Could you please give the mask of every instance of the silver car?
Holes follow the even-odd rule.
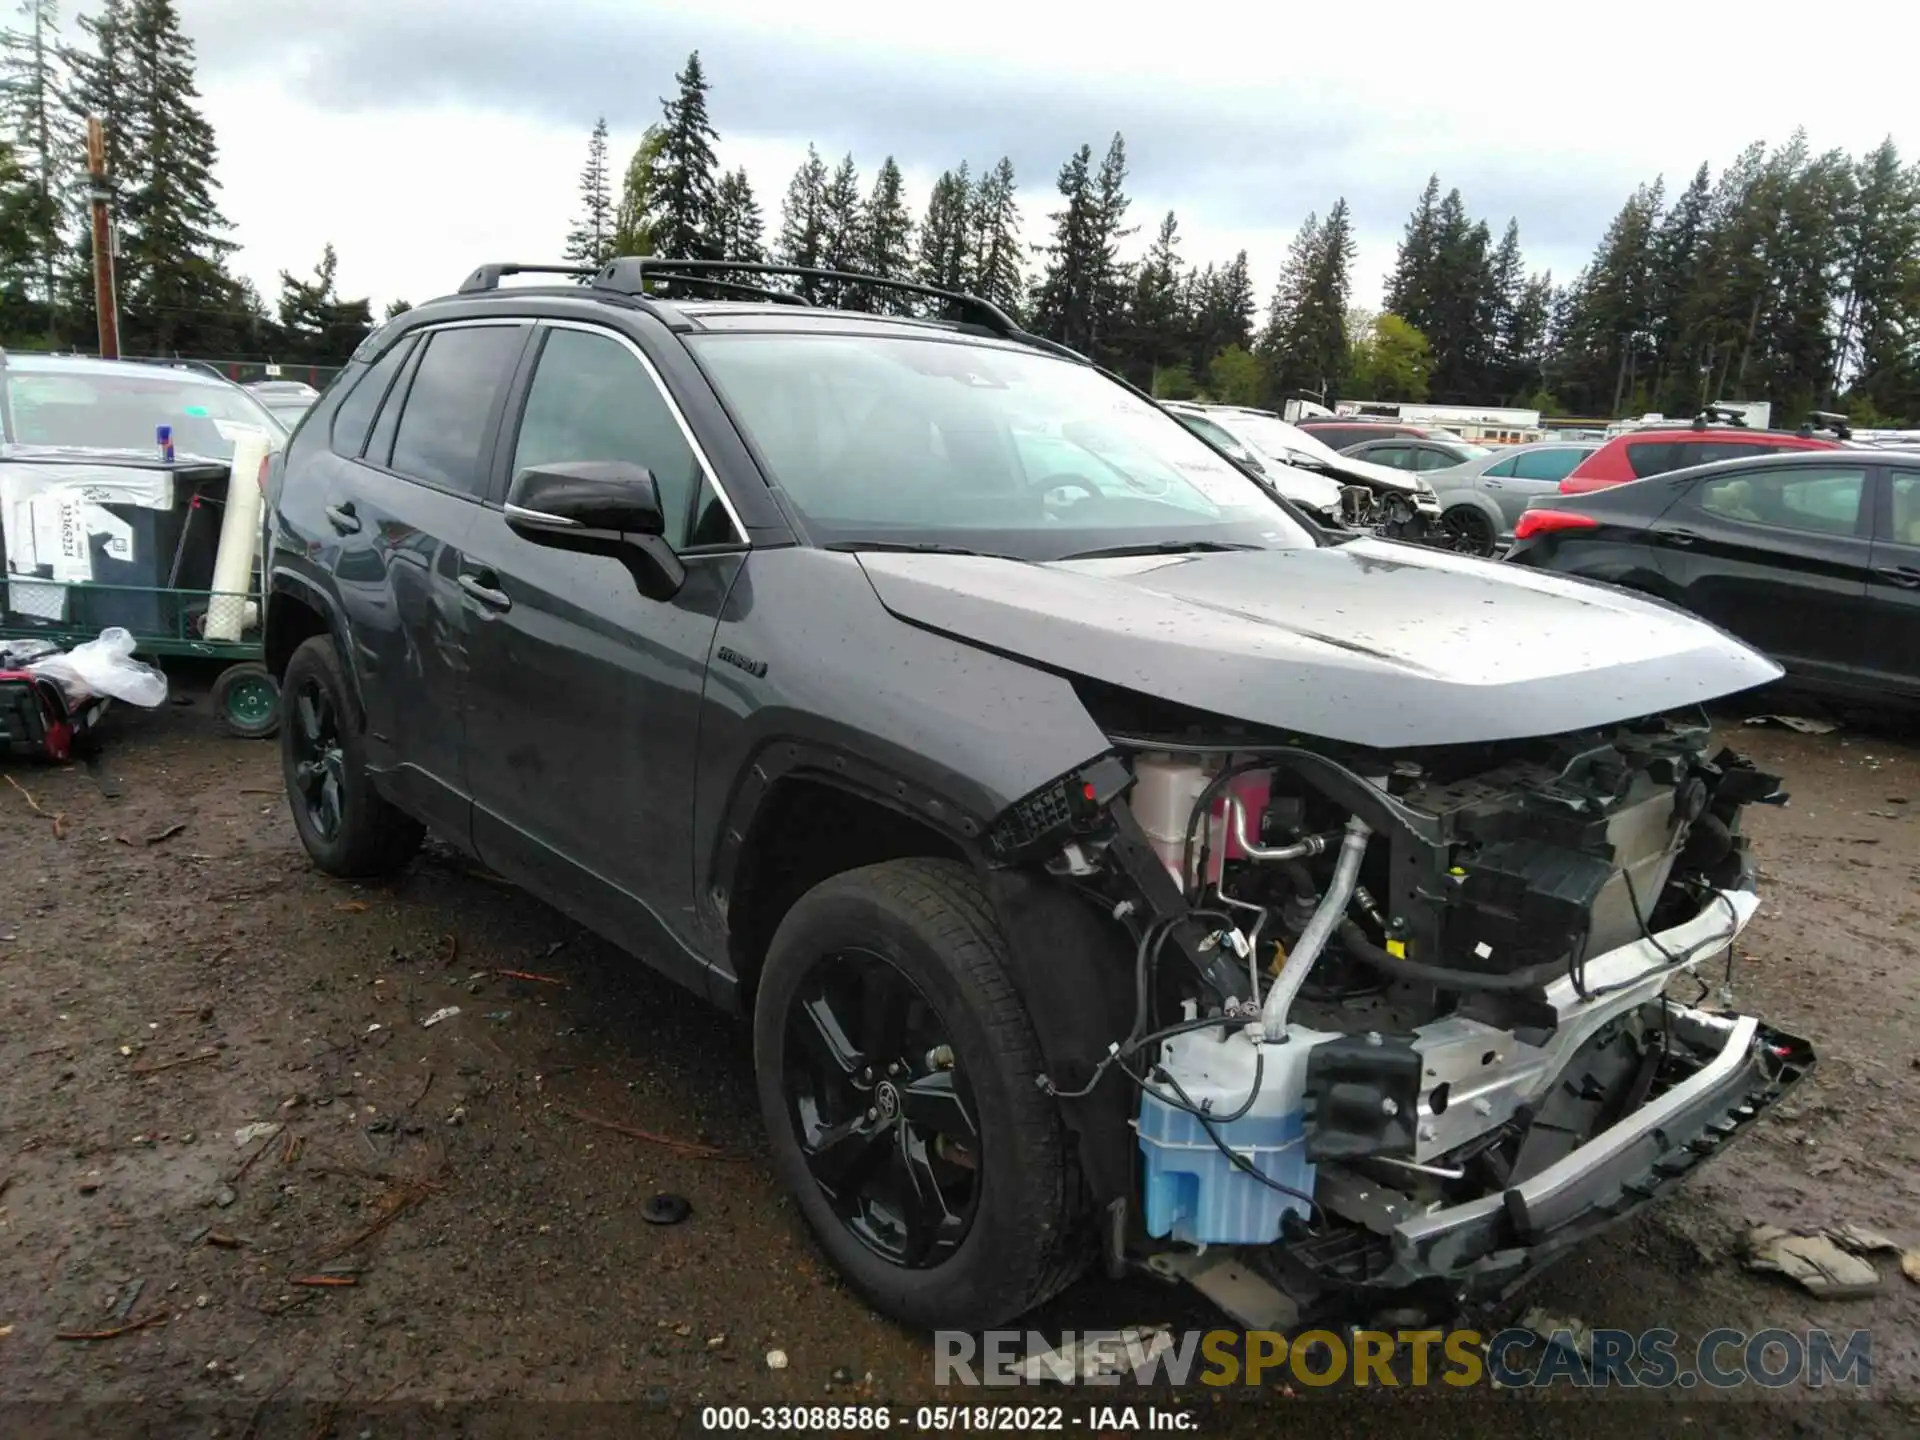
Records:
[[[1514,525],[1533,497],[1557,492],[1559,483],[1580,461],[1599,447],[1597,442],[1552,441],[1491,451],[1449,468],[1426,471],[1422,477],[1433,486],[1442,509],[1441,527],[1457,551],[1490,556],[1503,543],[1511,540]]]

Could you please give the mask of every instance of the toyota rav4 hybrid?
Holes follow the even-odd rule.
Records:
[[[380,328],[268,467],[268,655],[285,688],[284,778],[298,837],[324,872],[367,877],[403,866],[429,830],[713,1001],[747,1014],[772,1161],[831,1260],[878,1309],[920,1327],[986,1327],[1025,1312],[1098,1261],[1190,1281],[1249,1323],[1325,1313],[1487,1313],[1560,1253],[1662,1193],[1751,1124],[1813,1063],[1805,1042],[1709,1002],[1709,988],[1758,905],[1742,811],[1781,799],[1777,779],[1711,742],[1700,704],[1776,678],[1771,661],[1676,609],[1605,587],[1304,524],[1257,481],[1145,397],[976,299],[886,283],[935,317],[917,320],[788,304],[766,267],[619,258],[575,283],[500,286],[501,265]]]

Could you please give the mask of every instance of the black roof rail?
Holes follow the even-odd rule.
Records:
[[[648,269],[648,278],[656,283],[671,283],[675,280],[713,290],[764,299],[774,302],[813,308],[811,302],[797,293],[691,274],[676,274],[669,268],[664,267],[657,271]]]
[[[584,279],[595,275],[597,267],[577,265],[507,262],[480,264],[460,285],[456,293],[467,294],[497,290],[503,277],[521,274],[542,274],[561,275]]]
[[[995,335],[1087,363],[1087,358],[1069,347],[1023,330],[1011,316],[987,299],[972,294],[864,272],[785,264],[705,259],[676,259],[654,256],[629,256],[612,258],[594,278],[594,287],[625,295],[644,295],[648,279],[672,279],[677,271],[683,280],[713,283],[703,278],[711,274],[764,275],[816,280],[888,290],[940,300],[954,308],[959,323],[971,323]]]

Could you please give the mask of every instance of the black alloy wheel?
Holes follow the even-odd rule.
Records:
[[[341,739],[339,714],[318,676],[305,676],[293,697],[293,717],[296,735],[290,748],[296,758],[293,771],[296,804],[303,806],[306,822],[323,842],[337,842],[343,830],[346,753]]]
[[[919,987],[889,961],[869,950],[847,949],[822,957],[803,981],[788,1016],[783,1086],[806,1166],[837,1218],[874,1254],[895,1265],[918,1268],[940,1264],[963,1242],[971,1225],[981,1184],[978,1121],[968,1081],[956,1071],[950,1034]]]
[[[1487,557],[1493,555],[1497,547],[1497,536],[1493,524],[1483,513],[1474,507],[1462,505],[1447,510],[1441,519],[1441,529],[1451,549],[1458,553]]]

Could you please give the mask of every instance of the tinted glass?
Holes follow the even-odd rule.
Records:
[[[1415,452],[1415,468],[1422,471],[1435,471],[1448,468],[1461,462],[1464,457],[1435,449],[1422,449]]]
[[[1565,478],[1588,452],[1577,448],[1557,448],[1548,450],[1530,451],[1516,456],[1506,463],[1513,467],[1504,472],[1516,478],[1556,482]]]
[[[942,543],[1041,560],[1113,545],[1165,541],[1211,541],[1269,548],[1307,546],[1313,541],[1254,479],[1210,449],[1180,422],[1086,366],[1025,349],[877,335],[707,333],[688,339],[781,490],[822,542],[934,538]]]
[[[1763,441],[1702,440],[1654,441],[1627,445],[1628,465],[1637,479],[1728,459],[1776,453],[1788,447]]]
[[[1485,470],[1483,474],[1489,477],[1498,478],[1516,477],[1519,473],[1517,468],[1524,457],[1518,456],[1510,456],[1498,462]]]
[[[1883,538],[1905,545],[1920,546],[1920,471],[1894,471],[1890,477],[1890,531]]]
[[[1772,527],[1838,535],[1856,534],[1861,500],[1865,492],[1867,471],[1860,467],[1837,465],[1776,470],[1760,470],[1701,482],[1694,500],[1702,510],[1719,518]]]
[[[1377,464],[1405,470],[1413,470],[1416,465],[1416,453],[1404,446],[1381,446],[1376,448],[1369,448],[1353,457]]]
[[[671,546],[683,547],[696,526],[695,499],[702,478],[697,460],[659,388],[635,354],[610,336],[557,328],[546,337],[521,421],[513,458],[513,473],[544,464],[574,461],[625,461],[649,470],[654,477],[666,523],[664,537]]]
[[[338,454],[351,458],[359,457],[376,409],[413,348],[414,337],[408,336],[388,351],[363,372],[343,398],[335,412],[331,430],[331,447]]]
[[[404,400],[393,447],[391,468],[402,474],[447,489],[478,496],[485,488],[481,449],[524,334],[522,327],[505,325],[442,330],[430,335]]]

